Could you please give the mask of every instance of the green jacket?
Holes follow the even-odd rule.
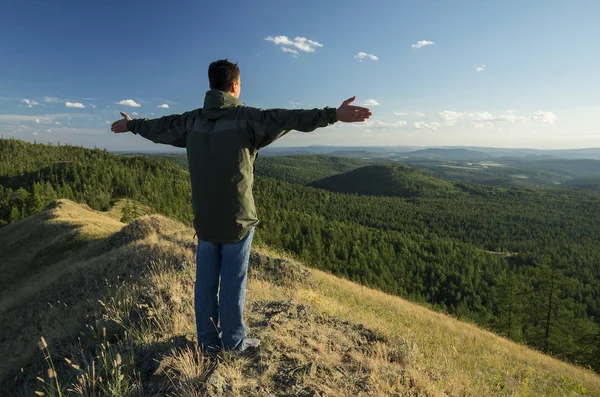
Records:
[[[158,119],[133,119],[127,125],[129,130],[154,142],[186,148],[192,189],[192,204],[194,215],[194,226],[199,239],[217,243],[234,243],[244,238],[258,221],[252,190],[254,179],[254,165],[259,149],[268,145],[291,130],[309,132],[336,122],[335,108],[305,110],[259,109],[246,106],[236,98],[222,91],[210,90],[206,95],[203,108],[177,115],[166,116]]]

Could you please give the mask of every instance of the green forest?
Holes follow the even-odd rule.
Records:
[[[296,156],[296,160],[283,157],[260,157],[254,188],[260,221],[256,240],[289,251],[310,265],[378,289],[419,302],[569,361],[600,371],[600,206],[600,194],[592,190],[546,187],[511,187],[444,181],[413,168],[396,165],[372,165],[356,159],[345,159],[328,156]],[[66,198],[86,204],[97,210],[107,210],[115,200],[126,197],[152,207],[156,211],[191,225],[189,173],[169,159],[109,154],[104,150],[34,144],[16,140],[0,140],[0,227],[36,213],[55,198]]]

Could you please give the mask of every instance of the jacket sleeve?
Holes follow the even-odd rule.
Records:
[[[267,110],[245,107],[245,115],[251,142],[257,150],[268,145],[284,135],[291,130],[295,130],[305,132],[310,132],[320,127],[324,127],[337,122],[336,109],[327,107],[323,109],[298,110],[271,109]]]
[[[177,114],[166,116],[156,119],[133,119],[127,122],[127,127],[130,131],[156,143],[160,143],[167,144],[178,147],[186,147],[186,140],[188,131],[192,124],[195,113],[193,110],[182,114]]]

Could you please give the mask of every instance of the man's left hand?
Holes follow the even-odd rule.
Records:
[[[113,122],[111,126],[111,130],[115,133],[121,133],[129,131],[127,127],[127,122],[132,119],[131,118],[130,116],[123,112],[119,112],[123,117],[123,119]]]

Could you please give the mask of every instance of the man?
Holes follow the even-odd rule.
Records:
[[[111,129],[115,133],[130,131],[157,143],[163,143],[186,148],[192,189],[192,202],[195,229],[198,236],[197,263],[195,291],[195,308],[198,342],[203,349],[213,351],[223,348],[227,350],[242,351],[258,345],[259,340],[248,338],[243,318],[248,264],[254,229],[258,221],[252,191],[254,176],[254,164],[259,149],[268,145],[291,130],[307,132],[338,122],[363,122],[371,116],[369,109],[351,105],[355,98],[345,100],[338,109],[330,108],[306,110],[260,109],[245,106],[239,99],[241,88],[240,71],[237,65],[225,59],[213,62],[209,67],[208,73],[210,89],[206,94],[204,107],[178,115],[171,115],[156,119],[132,119],[121,111],[123,119],[113,123]]]

